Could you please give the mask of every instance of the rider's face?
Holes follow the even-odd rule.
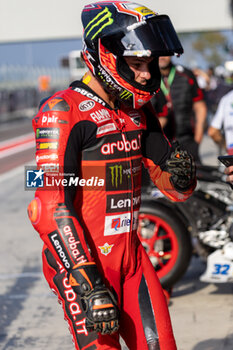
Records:
[[[149,64],[152,62],[153,58],[149,57],[125,57],[125,59],[129,67],[134,73],[136,82],[142,85],[146,85],[148,80],[151,78],[151,74],[149,68]]]

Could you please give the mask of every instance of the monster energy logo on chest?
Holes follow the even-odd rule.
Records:
[[[109,167],[111,174],[111,182],[113,187],[118,188],[122,183],[123,167],[122,165],[114,165]]]
[[[107,164],[106,169],[106,191],[110,191],[127,190],[132,188],[132,184],[136,189],[140,183],[141,175],[141,160],[140,158],[132,161],[132,164],[128,161],[117,163],[119,164],[111,163]]]
[[[102,11],[90,21],[84,30],[86,33],[86,37],[89,37],[87,36],[92,35],[91,40],[92,40],[107,26],[111,25],[114,21],[112,18],[112,14],[108,9],[106,6],[105,9]]]

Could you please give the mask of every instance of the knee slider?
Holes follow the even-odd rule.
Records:
[[[37,197],[35,197],[30,203],[28,206],[27,210],[29,218],[33,225],[35,225],[39,222],[41,214],[41,202],[39,198]]]

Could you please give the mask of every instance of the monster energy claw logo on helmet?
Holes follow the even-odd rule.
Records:
[[[96,36],[107,26],[111,25],[114,21],[112,18],[112,14],[107,7],[104,7],[106,8],[93,18],[84,29],[84,30],[86,33],[86,37],[91,36],[91,40],[95,39]]]

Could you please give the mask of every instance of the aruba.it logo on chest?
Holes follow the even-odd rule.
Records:
[[[127,139],[125,135],[126,134],[121,134],[121,140],[117,140],[113,142],[104,143],[101,148],[101,153],[104,155],[112,155],[119,152],[136,152],[140,150],[141,148],[141,133],[137,133],[136,137]]]

